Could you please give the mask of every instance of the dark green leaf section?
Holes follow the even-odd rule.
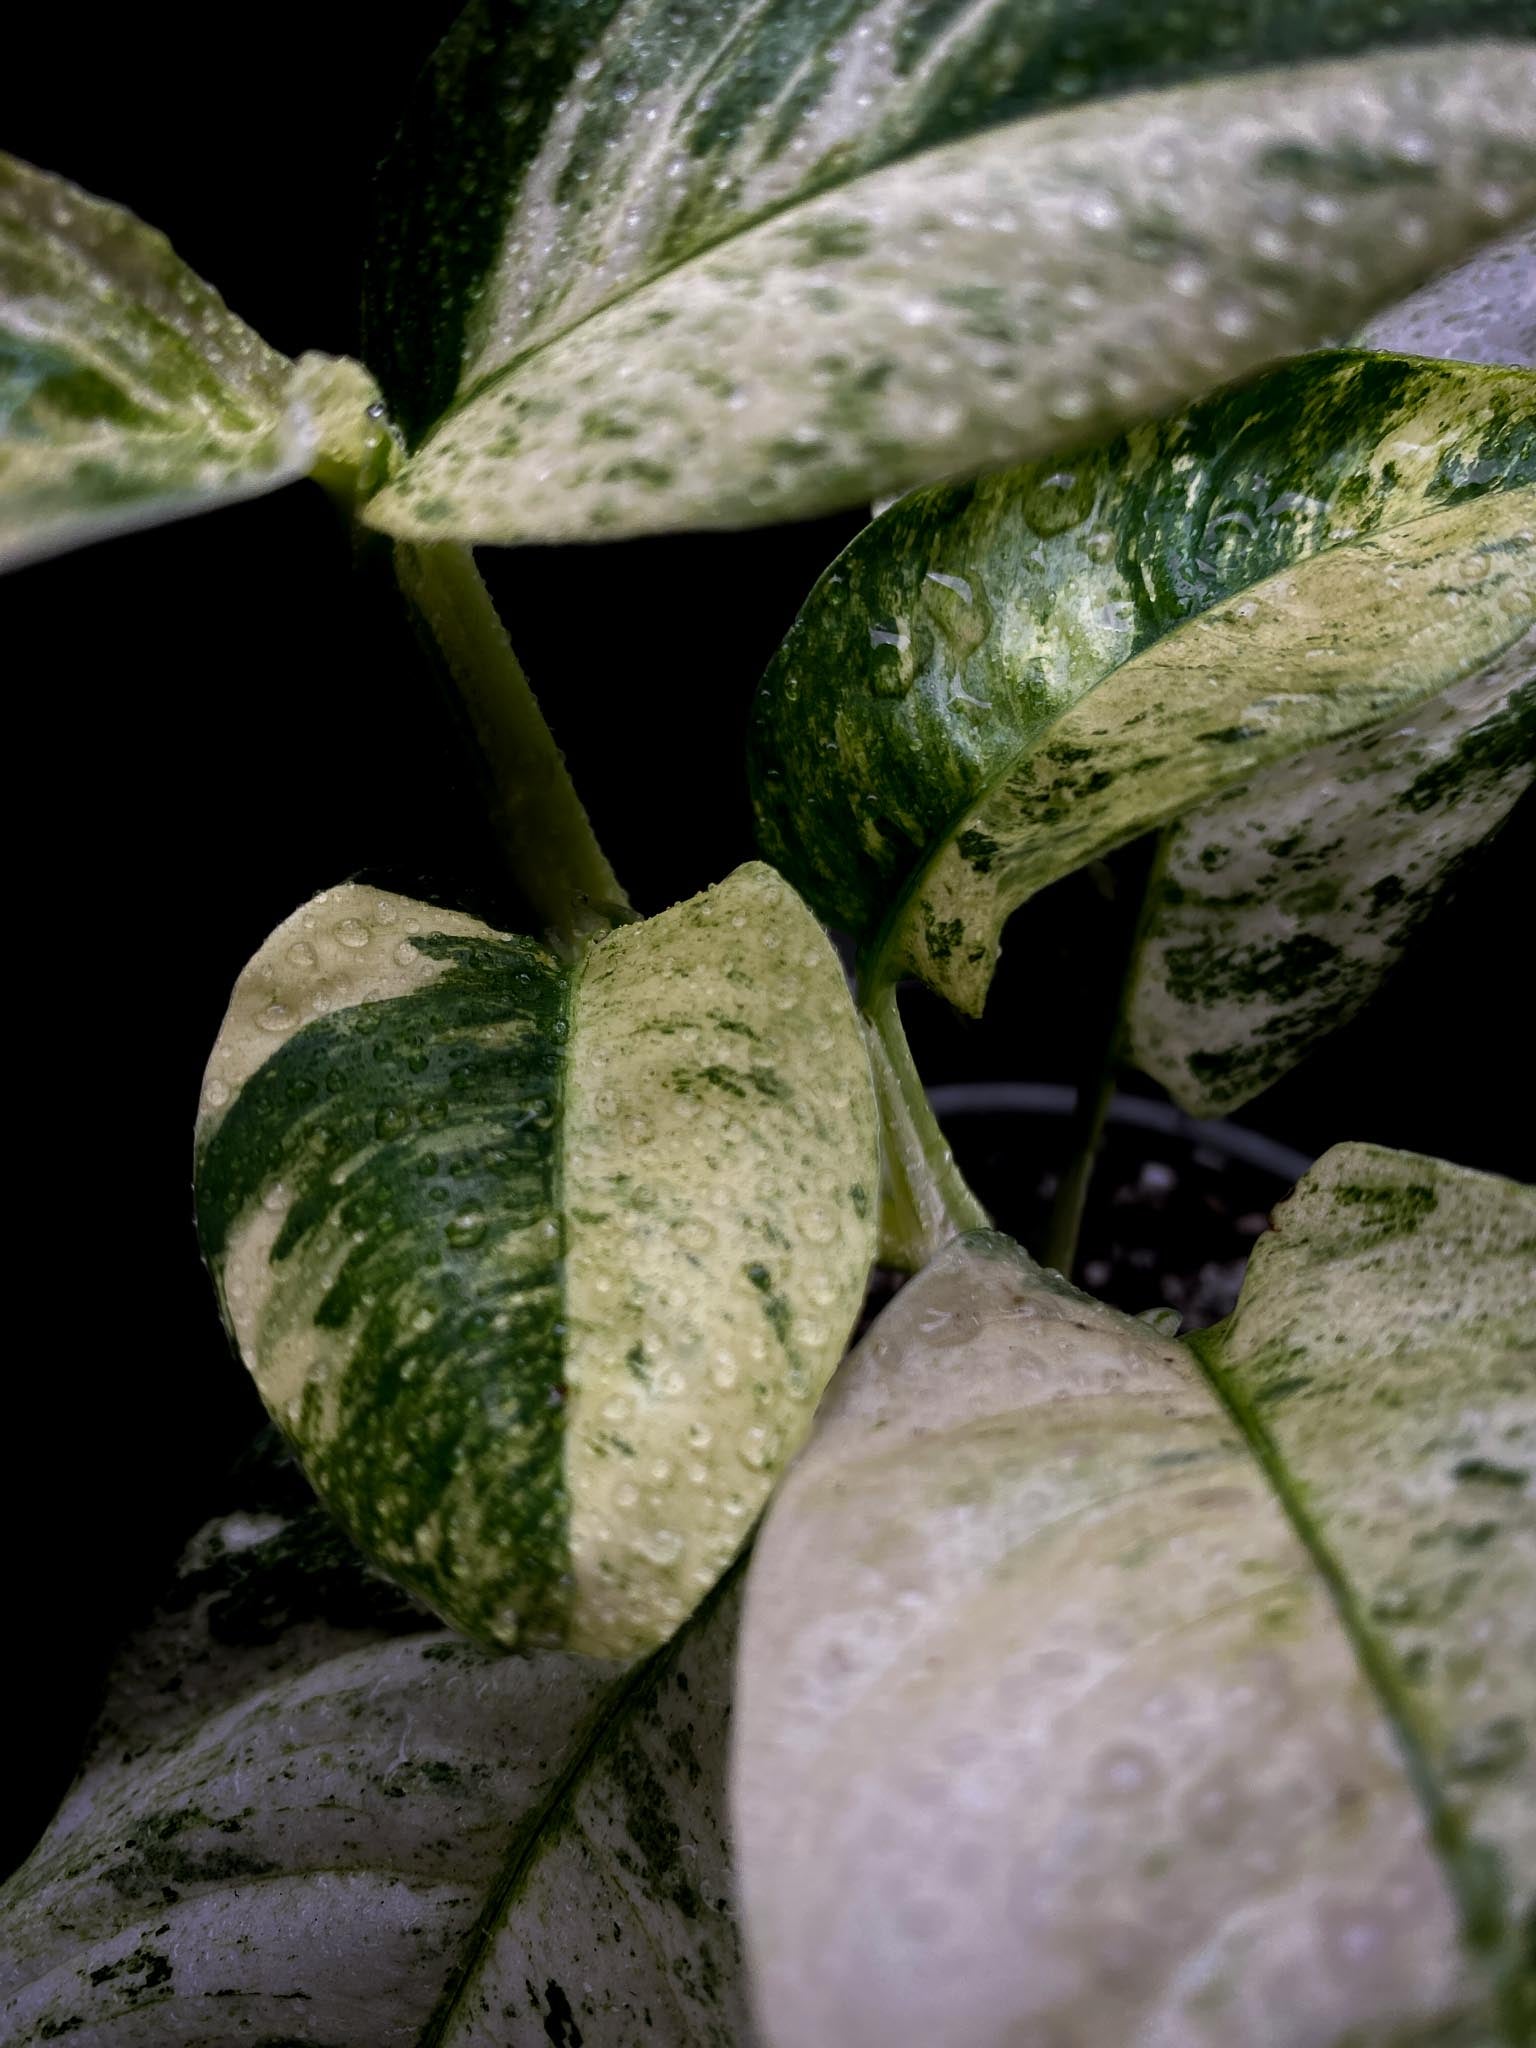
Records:
[[[763,680],[752,721],[751,776],[761,844],[823,916],[872,949],[921,870],[946,842],[983,878],[1001,849],[965,820],[985,791],[1044,747],[1056,722],[1121,667],[1175,630],[1297,562],[1536,475],[1536,386],[1529,374],[1342,351],[1297,360],[1205,400],[1178,418],[1140,427],[1070,458],[910,495],[872,524],[823,576]],[[1082,764],[1059,762],[1065,805]],[[1041,830],[1060,822],[1045,805]]]
[[[912,153],[1030,115],[1149,87],[1429,40],[1536,32],[1531,0],[1332,0],[1228,0],[1195,9],[1177,0],[1103,0],[1090,11],[1055,0],[753,0],[723,8],[714,0],[473,0],[427,70],[380,176],[377,225],[366,290],[366,351],[397,417],[417,441],[460,390],[674,266],[775,212]]]
[[[235,1331],[253,1314],[269,1365],[268,1398],[281,1383],[285,1339],[318,1350],[322,1363],[280,1415],[321,1495],[371,1556],[470,1633],[558,1637],[567,1601],[562,1368],[564,1358],[557,1141],[569,974],[532,940],[423,934],[398,943],[442,971],[407,995],[340,1008],[301,1026],[256,1068],[199,1148],[198,1209],[201,1240]]]
[[[365,271],[364,352],[382,381],[395,419],[413,445],[451,402],[458,384],[466,345],[465,327],[500,248],[508,212],[586,45],[601,31],[622,0],[593,0],[581,7],[559,4],[510,5],[506,0],[472,0],[423,73],[377,179],[375,232]]]

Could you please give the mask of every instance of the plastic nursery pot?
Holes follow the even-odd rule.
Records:
[[[1113,1098],[1083,1220],[1074,1280],[1128,1313],[1166,1307],[1178,1310],[1184,1328],[1204,1327],[1231,1312],[1253,1241],[1267,1225],[1268,1213],[1312,1163],[1309,1156],[1232,1122],[1195,1120],[1165,1101],[1118,1093]],[[1036,1252],[1045,1244],[1053,1198],[1073,1140],[1074,1089],[1051,1083],[969,1082],[935,1086],[928,1097],[969,1183],[1002,1229]]]

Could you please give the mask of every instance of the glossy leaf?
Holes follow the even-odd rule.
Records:
[[[1526,373],[1341,352],[1302,359],[1079,456],[903,499],[861,534],[817,586],[764,680],[754,716],[753,776],[760,840],[825,918],[857,935],[871,987],[911,970],[967,1010],[981,1008],[1006,916],[1038,888],[1122,842],[1223,795],[1268,765],[1402,719],[1423,700],[1498,669],[1536,618],[1536,380]]]
[[[803,516],[943,475],[1037,455],[1180,401],[1247,367],[1335,334],[1536,205],[1536,42],[1467,42],[1342,57],[1339,51],[1510,26],[1488,6],[1372,8],[1109,6],[1087,29],[1076,7],[1047,3],[1025,21],[1003,0],[957,9],[916,0],[764,0],[737,10],[608,0],[578,11],[549,1],[520,10],[474,5],[439,54],[385,177],[369,349],[419,449],[366,516],[402,539],[557,540]]]
[[[1184,1347],[1072,1291],[1003,1238],[959,1238],[895,1299],[838,1376],[809,1446],[774,1500],[754,1552],[743,1630],[731,1767],[738,1882],[759,2027],[770,2048],[987,2048],[1000,2040],[1159,2048],[1336,2048],[1336,2043],[1521,2039],[1519,1926],[1536,1872],[1524,1748],[1536,1575],[1529,1539],[1536,1193],[1430,1161],[1344,1146],[1314,1168],[1257,1252],[1236,1317],[1200,1344],[1218,1387]]]
[[[467,1633],[494,1644],[557,1643],[600,1655],[632,1655],[667,1638],[735,1556],[781,1465],[800,1443],[859,1306],[873,1250],[877,1156],[868,1062],[837,958],[795,895],[768,869],[751,865],[697,899],[596,941],[576,967],[465,916],[354,886],[326,893],[280,927],[242,975],[207,1072],[197,1146],[199,1227],[233,1336],[326,1504],[373,1559]]]
[[[164,238],[126,212],[12,158],[0,156],[0,564],[13,565],[103,536],[273,489],[310,469],[320,446],[309,408],[291,386],[293,366],[259,339],[177,258]]]
[[[539,2048],[637,2040],[653,2025],[680,2048],[735,2048],[742,2039],[737,1942],[723,1829],[725,1740],[737,1594],[726,1588],[663,1656],[630,1672],[562,1653],[498,1658],[443,1630],[365,1570],[323,1515],[261,1485],[198,1535],[162,1607],[121,1658],[86,1768],[33,1857],[0,1893],[0,2031],[10,2048],[67,2039],[132,2048],[227,2048],[234,2042],[328,2043],[328,2048]]]

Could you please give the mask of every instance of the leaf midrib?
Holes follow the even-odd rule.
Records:
[[[448,2048],[451,2028],[465,1999],[494,1948],[499,1932],[545,1847],[551,1829],[572,1806],[581,1782],[598,1762],[635,1701],[696,1635],[709,1627],[717,1609],[746,1568],[751,1549],[751,1538],[677,1634],[617,1680],[563,1769],[550,1784],[538,1806],[520,1825],[483,1907],[461,1943],[459,1956],[449,1971],[439,1998],[417,2038],[416,2048]]]
[[[813,183],[743,219],[609,296],[461,389],[425,431],[412,454],[428,446],[448,422],[501,382],[596,318],[759,227],[903,163],[915,162],[940,151],[957,148],[1006,128],[1020,129],[1056,119],[1066,126],[1130,101],[1155,99],[1168,94],[1229,87],[1238,82],[1280,82],[1293,72],[1356,63],[1401,53],[1388,45],[1333,58],[1315,56],[1297,65],[1265,65],[1235,70],[1220,69],[1159,85],[1139,85],[1070,107],[1037,106],[1012,118],[980,123],[966,132],[910,147],[818,184]],[[1456,48],[1456,38],[1420,47]],[[518,201],[514,197],[503,219],[510,220]]]
[[[564,1769],[553,1779],[539,1805],[522,1821],[479,1914],[461,1942],[459,1954],[448,1973],[441,1994],[417,2038],[417,2048],[443,2048],[461,2006],[490,1955],[509,1912],[545,1846],[550,1828],[572,1802],[577,1787],[600,1755],[611,1732],[654,1671],[673,1650],[670,1643],[615,1682],[612,1693],[590,1721],[586,1737],[576,1745]]]
[[[1478,1880],[1465,1823],[1444,1794],[1419,1717],[1397,1658],[1371,1625],[1348,1576],[1307,1504],[1303,1484],[1292,1474],[1253,1402],[1223,1364],[1222,1348],[1231,1319],[1183,1339],[1191,1357],[1238,1430],[1325,1587],[1362,1674],[1394,1739],[1407,1779],[1423,1813],[1428,1839],[1453,1899],[1465,1949],[1486,1961],[1500,2037],[1514,2044],[1521,2039],[1517,2008],[1520,1963],[1507,1921],[1507,1897],[1502,1886],[1491,1925],[1489,1888]]]

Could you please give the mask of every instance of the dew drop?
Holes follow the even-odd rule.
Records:
[[[643,1557],[655,1565],[666,1566],[676,1562],[683,1552],[683,1539],[677,1532],[664,1528],[658,1528],[647,1532],[635,1539],[633,1547]]]
[[[819,1203],[800,1203],[794,1209],[794,1218],[801,1235],[812,1244],[827,1245],[836,1241],[840,1234],[840,1222],[834,1211]]]
[[[1092,476],[1064,470],[1051,472],[1027,486],[1021,498],[1021,510],[1026,522],[1034,532],[1044,538],[1052,537],[1081,523],[1091,509],[1096,494]]]
[[[470,1203],[459,1210],[446,1226],[445,1235],[448,1243],[455,1248],[469,1248],[480,1243],[486,1232],[486,1220],[481,1205]]]

